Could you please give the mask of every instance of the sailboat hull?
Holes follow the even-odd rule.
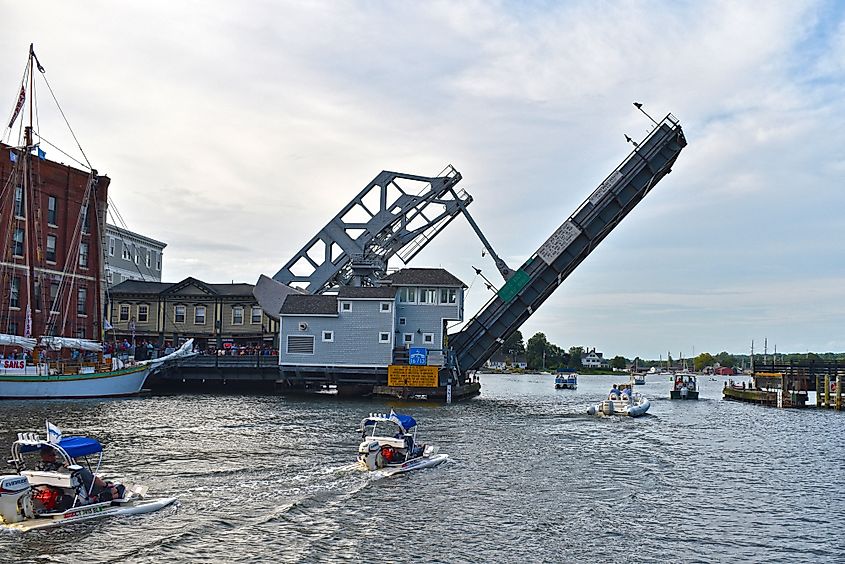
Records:
[[[59,374],[51,375],[0,373],[0,399],[38,399],[83,398],[128,396],[139,393],[152,367],[148,364],[107,372],[83,374]]]

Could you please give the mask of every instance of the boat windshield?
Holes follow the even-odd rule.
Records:
[[[363,436],[373,436],[384,437],[403,438],[404,436],[399,425],[391,421],[371,421],[370,424],[365,425],[363,431]]]

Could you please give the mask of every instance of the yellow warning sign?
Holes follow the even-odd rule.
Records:
[[[434,366],[388,365],[388,386],[421,387],[438,387],[438,367]]]

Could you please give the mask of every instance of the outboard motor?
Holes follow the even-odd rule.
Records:
[[[615,407],[613,401],[606,401],[602,403],[601,410],[604,415],[613,415],[615,411]]]
[[[0,519],[5,523],[16,523],[34,517],[31,496],[32,491],[28,480],[25,476],[15,475],[4,475],[0,477]]]
[[[373,471],[384,467],[384,458],[381,452],[381,448],[377,440],[367,441],[365,440],[359,444],[358,460],[364,464],[367,468],[369,470]]]

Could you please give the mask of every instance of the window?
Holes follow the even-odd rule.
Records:
[[[113,280],[113,274],[111,270],[107,270],[106,273],[107,278],[107,282],[110,286],[112,284]]]
[[[352,310],[352,303],[350,302],[341,302],[340,307],[342,312],[351,312]]]
[[[59,288],[59,281],[51,281],[50,286],[50,311],[57,311],[58,306]]]
[[[453,288],[444,288],[440,290],[440,304],[456,304],[457,300],[457,289]]]
[[[333,331],[323,331],[322,334],[322,341],[325,342],[333,342]]]
[[[149,305],[145,304],[138,304],[138,323],[147,323],[149,320]]]
[[[130,315],[130,306],[126,304],[121,304],[119,308],[119,321],[124,322],[129,321]]]
[[[123,241],[122,246],[122,258],[125,260],[131,260],[131,252],[127,243]]]
[[[414,340],[414,334],[412,333],[407,333],[403,334],[403,342],[406,344],[412,344]]]
[[[244,308],[241,306],[234,306],[232,309],[232,325],[242,325],[244,322]]]
[[[184,323],[186,318],[186,305],[174,305],[174,323]]]
[[[55,196],[48,196],[48,210],[47,219],[49,225],[57,225],[57,200]]]
[[[423,344],[433,344],[434,342],[434,334],[432,333],[423,333]]]
[[[406,323],[406,318],[404,317],[400,317],[399,320],[399,325],[405,325]]]
[[[80,253],[79,258],[79,266],[84,268],[88,268],[88,243],[80,242],[79,253]]]
[[[82,207],[80,211],[82,228],[82,233],[89,233],[90,231],[89,219],[88,208],[87,204]]]
[[[399,291],[399,303],[416,303],[416,288],[406,287],[402,287]]]
[[[257,306],[253,306],[251,309],[251,324],[260,324],[262,320],[262,316],[263,312],[261,307]]]
[[[76,338],[81,339],[85,339],[86,337],[85,327],[79,327],[78,329],[77,327],[75,334]]]
[[[109,238],[109,256],[114,256],[115,252],[115,239],[113,238]]]
[[[22,185],[15,188],[15,202],[14,204],[15,216],[19,217],[23,217],[24,213],[24,194]]]
[[[151,251],[148,249],[146,249],[145,264],[147,268],[151,268]]]
[[[137,245],[135,245],[135,248],[134,261],[137,266],[139,263],[140,251]]]
[[[161,269],[162,256],[160,253],[156,253],[156,270],[160,271]]]
[[[206,306],[199,305],[195,307],[195,319],[194,324],[199,325],[204,325],[206,322]]]
[[[77,295],[77,315],[87,315],[87,288],[83,287],[79,287]]]
[[[24,253],[25,233],[23,228],[16,227],[14,231],[13,238],[13,246],[12,244],[13,255],[21,257],[25,254]]]
[[[392,308],[392,302],[381,302],[380,305],[380,311],[384,313],[388,313],[391,312]]]
[[[289,335],[287,338],[287,354],[314,354],[314,336],[299,336]]]
[[[10,303],[10,307],[16,308],[20,308],[20,291],[21,277],[15,277],[11,279]]]
[[[379,343],[389,343],[390,341],[390,333],[386,332],[380,332],[379,335]]]
[[[39,312],[42,308],[41,282],[37,279],[34,283],[34,309]]]
[[[437,304],[437,289],[431,288],[425,288],[420,290],[420,296],[419,303],[424,304]]]
[[[9,330],[10,334],[16,335],[19,334],[18,328],[19,326],[17,322],[16,321],[13,321],[9,322]]]
[[[57,240],[55,235],[48,235],[46,242],[46,260],[50,262],[56,262],[56,242]]]

